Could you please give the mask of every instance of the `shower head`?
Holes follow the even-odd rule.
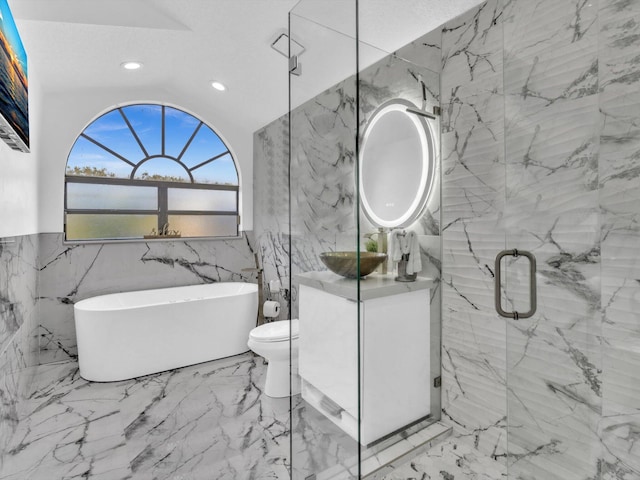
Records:
[[[285,31],[280,31],[276,36],[270,46],[276,51],[287,58],[290,58],[289,52],[289,48],[291,48],[290,56],[299,56],[305,51],[305,47],[301,44],[292,38],[289,47],[289,34]]]

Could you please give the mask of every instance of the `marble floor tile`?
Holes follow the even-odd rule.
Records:
[[[447,439],[436,445],[427,452],[400,466],[385,476],[383,480],[409,480],[418,479],[423,480],[507,480],[507,474],[506,467],[475,449],[455,436]]]
[[[267,366],[261,357],[248,353],[236,356],[125,381],[105,383],[89,382],[81,378],[75,360],[30,368],[33,381],[18,409],[18,427],[9,444],[5,461],[0,470],[0,480],[277,480],[289,479],[290,459],[289,398],[273,399],[262,394]],[[303,479],[312,473],[319,474],[337,466],[350,466],[357,453],[357,443],[296,395],[292,403],[294,410],[294,479]],[[457,460],[459,471],[471,474],[476,465],[486,470],[492,462],[466,447],[453,444],[440,450],[432,449],[426,459],[419,457],[412,465],[425,469]],[[429,441],[448,432],[449,427],[437,424],[403,440],[378,453],[369,459],[378,462],[372,471],[418,447],[423,451],[431,445],[423,436],[430,432]],[[391,475],[404,470],[391,466]],[[493,477],[470,476],[474,480],[482,480]],[[406,478],[392,475],[389,479]]]
[[[79,376],[77,363],[72,361],[35,367],[33,385],[18,412],[20,422],[9,446],[7,458],[0,472],[1,480],[50,480],[54,479],[143,480],[288,479],[289,434],[289,399],[273,399],[262,395],[266,365],[261,358],[248,353],[241,355],[121,382],[103,383],[87,382]]]
[[[18,410],[18,427],[10,442],[5,461],[0,470],[0,480],[64,480],[79,479],[112,480],[289,480],[290,450],[289,398],[273,399],[262,394],[266,371],[265,360],[250,353],[125,381],[105,383],[89,382],[81,378],[75,360],[33,367],[28,373],[33,375],[33,382]],[[294,478],[305,479],[309,474],[325,472],[336,466],[348,466],[357,455],[357,443],[296,395],[292,403],[294,410]],[[425,443],[417,437],[415,446],[410,438],[406,438],[407,447],[395,443],[389,451],[394,458]],[[374,456],[378,461],[387,450]],[[443,434],[439,429],[434,438]]]

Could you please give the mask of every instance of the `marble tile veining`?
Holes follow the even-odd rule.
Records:
[[[18,409],[31,376],[22,374],[25,368],[38,363],[38,344],[37,339],[38,311],[36,307],[37,283],[38,235],[27,235],[0,239],[0,470],[6,461],[6,449],[9,441],[19,425]]]
[[[112,480],[218,480],[264,479],[289,480],[289,469],[293,468],[293,479],[305,479],[310,473],[352,472],[357,461],[358,445],[355,441],[297,395],[292,398],[294,426],[290,429],[289,398],[273,399],[262,394],[267,366],[261,357],[247,353],[236,356],[126,381],[105,383],[88,382],[80,377],[76,362],[68,361],[33,367],[34,380],[17,412],[19,425],[7,449],[7,460],[0,470],[1,480],[65,480],[85,478]],[[415,449],[420,448],[450,432],[450,426],[434,424],[367,456],[368,468],[375,470]],[[291,464],[289,447],[292,434],[294,442],[294,460]]]
[[[433,479],[452,480],[504,480],[508,478],[506,468],[499,463],[470,446],[454,435],[434,446],[429,450],[406,463],[394,469],[383,477],[383,480]]]
[[[76,358],[77,352],[73,314],[73,304],[82,299],[98,295],[128,291],[224,281],[256,281],[251,273],[242,272],[243,268],[255,266],[250,231],[243,238],[235,240],[204,240],[165,242],[67,245],[62,242],[62,234],[40,234],[39,286],[38,303],[41,314],[39,329],[40,335],[40,364]]]
[[[601,133],[599,171],[601,216],[600,229],[602,257],[601,294],[603,348],[602,397],[602,414],[597,431],[602,443],[601,460],[602,480],[640,479],[640,413],[638,372],[640,368],[640,321],[637,313],[640,294],[639,236],[640,202],[639,192],[640,174],[638,163],[640,147],[640,65],[638,58],[638,45],[640,41],[640,1],[602,0],[598,3],[599,29],[598,57],[601,77],[599,101]]]
[[[8,449],[8,457],[0,473],[2,480],[96,478],[108,480],[137,479],[270,479],[287,478],[289,399],[272,399],[261,394],[264,383],[265,365],[262,358],[247,353],[242,355],[122,382],[106,383],[90,383],[79,377],[76,363],[70,361],[37,367],[33,385],[19,411],[20,424]]]
[[[503,0],[488,0],[444,25],[442,29],[442,102],[444,106],[455,98],[467,98],[479,93],[502,91],[502,65],[503,61],[502,48],[502,18]]]
[[[628,267],[638,224],[636,167],[637,131],[637,33],[639,2],[610,0],[593,1],[499,0],[484,3],[443,26],[443,98],[443,416],[459,428],[460,438],[506,464],[514,478],[581,480],[615,475],[634,478],[633,445],[629,434],[637,423],[625,392],[634,384],[622,373],[635,363],[633,355],[625,355],[619,338],[633,334],[637,321],[628,311],[635,281],[609,260],[620,256]],[[493,305],[494,257],[503,247],[529,250],[537,256],[538,312],[533,318],[515,322],[495,317]],[[504,300],[513,310],[526,308],[528,276],[516,262],[508,262]],[[602,357],[602,341],[611,345],[610,354]],[[621,235],[630,223],[633,234]]]

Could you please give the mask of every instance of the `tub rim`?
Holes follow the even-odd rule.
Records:
[[[191,301],[200,301],[222,299],[253,294],[258,292],[258,285],[253,283],[243,282],[213,282],[211,283],[195,284],[156,288],[142,289],[98,295],[85,298],[74,303],[74,310],[96,312],[111,312],[125,310],[132,310],[156,307],[159,306],[185,303]],[[122,296],[135,296],[135,294],[142,292],[164,292],[170,290],[181,288],[214,286],[215,285],[237,285],[246,290],[218,296],[201,296],[184,298],[172,301],[163,299],[160,297],[159,301],[150,302],[134,305],[125,306],[115,304],[111,306],[107,306],[98,303],[106,299]]]

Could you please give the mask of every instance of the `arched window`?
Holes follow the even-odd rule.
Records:
[[[74,143],[67,161],[65,181],[65,240],[78,240],[237,236],[239,220],[238,208],[239,182],[235,162],[227,146],[211,128],[192,115],[172,107],[152,104],[138,104],[113,109],[88,125]]]

